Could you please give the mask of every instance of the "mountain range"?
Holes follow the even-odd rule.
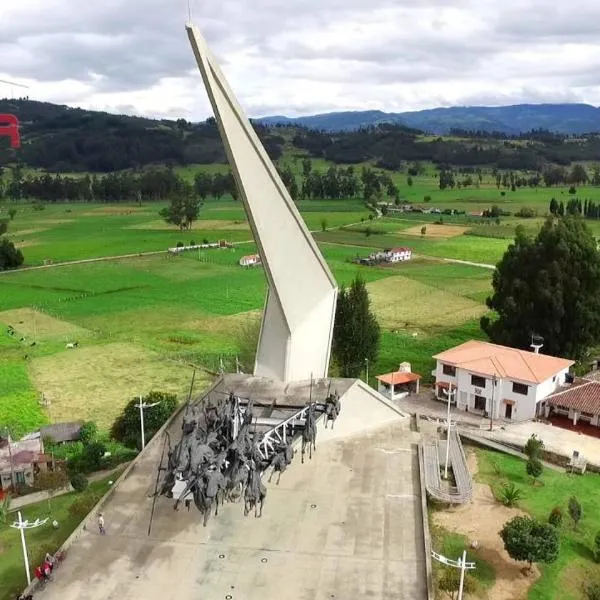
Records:
[[[429,133],[442,135],[450,133],[454,130],[492,132],[515,135],[537,129],[542,129],[564,134],[576,134],[600,132],[600,108],[585,104],[524,104],[494,107],[476,106],[437,108],[418,111],[397,113],[387,113],[379,110],[334,112],[294,118],[283,116],[268,116],[255,120],[266,125],[296,125],[329,132],[350,131],[383,123],[392,123],[404,125]]]

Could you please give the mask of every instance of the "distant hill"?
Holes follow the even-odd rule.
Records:
[[[585,105],[546,105],[542,116],[540,106],[520,106],[497,108],[458,108],[406,113],[401,120],[389,123],[389,115],[379,111],[334,113],[289,121],[284,117],[272,117],[253,124],[271,159],[280,161],[281,167],[307,157],[323,159],[339,165],[372,164],[380,168],[405,171],[416,163],[432,162],[442,167],[489,167],[507,170],[542,170],[549,164],[568,165],[573,162],[598,161],[600,156],[600,135],[579,136],[575,139],[547,130],[554,124],[571,122],[572,128],[586,130],[599,110]],[[23,144],[19,150],[10,150],[7,138],[0,138],[0,165],[19,161],[24,165],[54,172],[86,172],[103,173],[161,165],[226,164],[226,156],[214,118],[201,123],[179,120],[153,119],[92,111],[23,99],[15,100],[0,100],[0,113],[12,113],[19,117]],[[486,129],[498,132],[504,127],[502,119],[510,119],[514,130],[537,128],[518,139],[508,139],[505,132],[489,134]],[[446,137],[424,136],[423,131],[441,130],[442,122],[446,131],[463,130],[461,134]],[[466,120],[477,111],[479,120]],[[271,126],[282,121],[286,126]],[[477,134],[463,132],[479,129]]]
[[[511,135],[520,134],[536,129],[541,129],[564,134],[576,134],[600,132],[600,108],[585,104],[522,104],[513,106],[490,107],[479,106],[442,108],[400,113],[387,113],[380,111],[336,112],[304,117],[290,118],[283,116],[270,116],[256,120],[266,125],[283,124],[302,126],[327,131],[349,131],[382,123],[392,123],[404,125],[430,133],[444,135],[456,130],[495,132]]]

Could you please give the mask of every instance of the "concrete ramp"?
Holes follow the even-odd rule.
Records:
[[[385,425],[395,423],[401,428],[410,429],[410,416],[405,414],[381,394],[360,380],[355,380],[344,393],[340,395],[341,411],[332,430],[330,423],[328,429],[324,428],[324,417],[320,418],[317,436],[317,443],[324,441],[343,438],[367,432]]]

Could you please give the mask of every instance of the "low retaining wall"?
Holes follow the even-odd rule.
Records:
[[[424,464],[422,448],[419,443],[417,446],[418,451],[419,479],[420,492],[421,500],[422,522],[424,539],[425,557],[427,583],[427,596],[428,600],[434,600],[434,593],[433,576],[431,554],[431,538],[429,528],[427,505],[427,496],[424,481]]]

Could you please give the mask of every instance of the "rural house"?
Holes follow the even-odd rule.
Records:
[[[43,444],[39,433],[34,433],[14,442],[9,436],[0,438],[0,492],[11,489],[11,479],[14,475],[14,482],[16,486],[33,486],[35,474],[38,470],[45,470],[52,459],[43,453]]]
[[[480,341],[472,340],[434,356],[437,362],[434,373],[436,398],[447,401],[447,392],[452,393],[452,401],[459,409],[489,417],[509,419],[522,421],[545,416],[548,397],[567,381],[571,379],[568,372],[574,361]]]
[[[391,400],[401,399],[407,396],[411,393],[419,393],[419,383],[421,376],[411,372],[411,365],[407,361],[400,364],[398,371],[376,376],[378,383],[378,392]]]
[[[40,429],[40,433],[41,439],[51,438],[54,443],[63,443],[67,442],[78,441],[80,437],[80,433],[83,422],[78,421],[74,422],[56,423],[51,425],[45,426]]]
[[[402,247],[394,248],[385,251],[386,257],[387,262],[395,263],[396,262],[410,260],[412,255],[412,251],[410,248]]]
[[[251,266],[255,266],[261,264],[261,259],[259,254],[254,254],[250,255],[244,256],[239,261],[240,266],[246,267]]]

